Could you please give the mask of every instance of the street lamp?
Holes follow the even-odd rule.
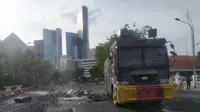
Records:
[[[196,88],[196,73],[195,58],[195,45],[200,44],[198,43],[195,44],[194,29],[193,23],[189,15],[189,10],[186,15],[186,17],[188,21],[188,22],[183,21],[178,18],[175,18],[175,20],[183,23],[189,25],[189,26],[191,30],[191,41],[192,49],[193,61],[193,65],[194,79],[193,84],[194,82],[194,88]]]
[[[200,44],[200,42],[199,42],[195,44],[195,46]]]

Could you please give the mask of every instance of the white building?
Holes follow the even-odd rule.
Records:
[[[89,52],[89,58],[95,58],[96,53],[96,49],[90,49]]]
[[[96,61],[96,59],[94,58],[90,58],[88,59],[77,59],[76,61],[80,62],[82,66],[84,69],[84,75],[86,76],[90,76],[90,70],[94,65],[95,67]]]
[[[65,55],[62,55],[60,59],[60,69],[61,71],[68,70],[75,70],[75,62],[76,61],[72,60],[72,58]]]

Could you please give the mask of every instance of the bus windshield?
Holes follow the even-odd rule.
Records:
[[[143,62],[144,62],[144,66],[148,67],[155,66],[165,65],[167,64],[166,57],[166,52],[164,48],[130,48],[132,49],[127,49],[119,50],[118,53],[119,66],[122,67],[141,67],[143,66]]]
[[[143,50],[144,54],[145,64],[147,66],[155,66],[159,65],[158,66],[162,65],[166,65],[167,62],[166,57],[166,52],[165,48],[144,48]]]
[[[132,49],[127,49],[119,50],[118,52],[119,66],[122,67],[142,67],[142,62],[141,53],[141,49],[131,48]]]

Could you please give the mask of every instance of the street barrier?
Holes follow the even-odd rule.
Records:
[[[6,92],[10,92],[12,90],[13,86],[4,86]]]
[[[16,89],[12,91],[15,93],[15,94],[23,91],[20,89]]]
[[[17,88],[15,89],[22,89],[20,88],[24,85],[13,85]]]
[[[6,95],[5,91],[4,93],[3,91],[1,94],[2,97],[5,97]]]
[[[5,88],[5,91],[1,93],[0,93],[2,98],[3,97],[11,96],[18,93],[25,91],[30,91],[34,89],[31,87],[21,88],[21,85],[16,85],[19,86],[15,88],[18,88],[12,91],[11,88],[14,86],[7,86],[3,87]]]
[[[21,90],[25,91],[29,91],[33,90],[33,87],[27,87],[25,88],[21,88]]]

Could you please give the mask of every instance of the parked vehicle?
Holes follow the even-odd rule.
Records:
[[[167,42],[165,38],[145,39],[136,39],[132,36],[120,35],[117,39],[113,44],[110,49],[110,55],[105,62],[104,67],[105,90],[109,96],[111,96],[115,105],[118,106],[125,103],[142,101],[145,102],[152,102],[156,104],[160,104],[163,100],[172,100],[174,97],[175,88],[175,84],[169,83],[170,71],[170,67],[169,63],[167,47],[165,45]],[[171,48],[174,49],[173,44],[171,44]],[[175,52],[171,51],[174,57]]]

